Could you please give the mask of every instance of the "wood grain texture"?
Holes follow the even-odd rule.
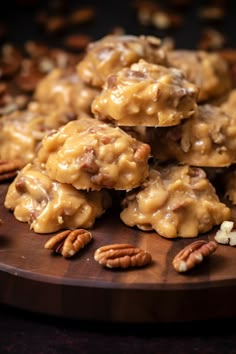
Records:
[[[233,301],[236,295],[236,248],[220,245],[215,253],[200,265],[185,275],[176,273],[172,266],[172,260],[178,251],[193,240],[189,239],[179,239],[171,240],[165,239],[152,232],[142,232],[135,229],[129,228],[122,224],[117,210],[110,211],[97,221],[92,231],[94,240],[74,257],[70,259],[65,259],[59,255],[54,254],[44,248],[45,243],[51,235],[45,235],[37,234],[29,230],[29,224],[18,222],[11,213],[3,207],[3,203],[8,185],[3,183],[0,187],[0,198],[1,202],[0,215],[3,220],[0,230],[0,302],[35,312],[80,319],[143,323],[148,322],[194,320],[236,316],[236,311]],[[95,250],[103,244],[129,242],[152,253],[153,263],[145,268],[126,270],[110,270],[102,267],[93,258]],[[197,237],[204,239],[214,239],[215,232]]]

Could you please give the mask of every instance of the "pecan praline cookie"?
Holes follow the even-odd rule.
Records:
[[[187,79],[191,82],[197,85],[199,88],[198,102],[205,102],[215,98],[219,97],[224,94],[232,88],[232,80],[228,64],[218,53],[211,53],[203,51],[185,50],[175,50],[167,52],[168,64],[169,66],[177,68],[181,70],[185,73]]]
[[[110,196],[107,191],[79,191],[69,184],[64,184],[51,180],[47,175],[46,171],[42,169],[38,163],[33,164],[29,163],[21,170],[15,179],[8,188],[4,204],[6,208],[13,210],[14,215],[16,219],[22,222],[28,222],[31,228],[37,233],[48,233],[57,231],[66,228],[75,229],[79,227],[88,228],[93,226],[96,219],[102,215],[111,204]]]
[[[198,106],[198,112],[195,116],[179,125],[174,127],[165,128],[149,129],[147,140],[151,146],[153,156],[162,160],[175,159],[179,162],[201,167],[224,167],[228,166],[236,161],[236,122],[234,117],[228,115],[218,107],[208,104]]]
[[[172,164],[163,167],[159,166],[151,169],[149,177],[144,183],[141,188],[128,193],[122,204],[124,208],[120,216],[122,221],[127,225],[132,227],[136,226],[142,230],[154,230],[160,235],[166,238],[185,237],[195,237],[202,233],[209,231],[214,226],[230,218],[231,214],[230,210],[225,204],[221,203],[212,184],[208,180],[204,171],[200,168],[194,168],[187,165],[180,166]]]
[[[35,100],[39,102],[44,102],[48,103],[53,104],[57,107],[65,108],[72,113],[76,114],[82,112],[89,114],[91,113],[91,104],[93,100],[99,91],[96,89],[87,85],[81,80],[76,72],[72,71],[64,70],[57,68],[53,70],[39,82],[36,88],[34,95]]]
[[[76,116],[71,114],[71,113],[62,107],[58,108],[53,105],[46,103],[31,102],[25,110],[20,111],[16,111],[10,114],[3,116],[0,121],[0,159],[13,159],[20,158],[24,164],[25,164],[33,160],[36,154],[37,149],[43,137],[53,130],[58,128],[63,125],[76,118]]]
[[[170,126],[179,124],[184,119],[191,117],[197,110],[197,100],[198,88],[187,80],[184,75],[180,70],[173,68],[167,68],[163,66],[150,63],[142,59],[137,63],[133,64],[130,68],[124,68],[115,74],[110,75],[100,94],[97,95],[92,104],[92,111],[97,118],[101,120],[110,120],[115,121],[117,125],[124,126]]]
[[[95,42],[90,43],[83,59],[77,64],[77,72],[84,82],[93,86],[101,88],[110,74],[115,73],[124,67],[128,67],[142,58],[153,63],[166,64],[166,49],[162,46],[161,41],[158,37],[141,35],[142,36],[128,35],[119,36],[115,35],[108,35]]]
[[[91,118],[83,118],[68,123],[53,134],[49,135],[42,141],[42,145],[38,153],[39,162],[44,164],[49,177],[55,180],[64,183],[72,184],[76,189],[97,190],[104,188],[109,188],[121,190],[129,190],[140,185],[148,175],[148,161],[150,153],[150,146],[133,138],[118,127],[114,127]]]

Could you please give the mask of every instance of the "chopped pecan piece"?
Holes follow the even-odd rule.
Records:
[[[57,253],[60,253],[63,257],[68,258],[74,256],[81,249],[92,240],[92,234],[88,231],[84,229],[77,229],[72,231],[70,230],[66,230],[57,234],[53,236],[45,243],[44,248],[53,250]]]
[[[105,173],[97,173],[97,174],[91,177],[91,181],[96,184],[99,185],[104,186],[104,185],[108,188],[113,188],[113,187],[115,183],[114,179],[110,178],[112,177]]]
[[[154,12],[152,16],[151,22],[156,28],[160,29],[164,29],[175,28],[180,27],[183,23],[183,17],[180,15],[176,13],[172,13],[167,11],[161,10],[159,12],[159,10],[155,12]]]
[[[141,144],[143,145],[139,145],[134,155],[134,159],[137,161],[141,161],[147,158],[147,157],[150,153],[150,146],[147,144]]]
[[[96,173],[99,171],[99,167],[96,162],[95,150],[92,148],[89,147],[85,149],[85,152],[81,159],[80,164],[80,168],[90,173]]]
[[[79,9],[75,9],[73,12],[69,17],[69,23],[79,25],[77,24],[82,24],[87,23],[94,19],[96,15],[96,13],[95,9],[91,6],[87,6]]]
[[[236,246],[236,232],[234,226],[234,222],[232,221],[225,221],[220,225],[220,229],[216,232],[215,241],[216,239],[217,243],[224,244],[228,244],[231,246]]]
[[[94,258],[98,263],[109,268],[124,268],[139,267],[144,266],[151,263],[152,259],[151,254],[145,251],[130,244],[109,244],[111,245],[106,245],[99,248],[95,251]]]
[[[1,160],[0,158],[0,182],[3,181],[5,181],[11,178],[15,177],[19,169],[23,168],[23,164],[22,160],[18,159],[8,160]]]
[[[88,44],[92,41],[92,38],[89,36],[84,34],[80,34],[76,33],[77,34],[71,34],[65,37],[64,40],[64,44],[67,48],[77,50],[82,50],[86,48]]]
[[[151,21],[151,17],[154,11],[156,11],[160,9],[160,6],[153,1],[135,1],[134,4],[133,4],[136,11],[138,20],[141,25],[149,25]]]
[[[44,27],[47,33],[52,34],[61,32],[67,28],[67,20],[62,16],[56,15],[54,16],[49,16],[45,22],[44,25]]]
[[[188,245],[181,250],[174,258],[172,263],[174,268],[177,272],[185,272],[191,269],[203,261],[203,259],[211,254],[216,250],[218,246],[216,242],[214,241],[210,241],[208,242],[204,240],[198,240]]]
[[[199,9],[199,17],[203,20],[222,20],[225,16],[225,10],[223,6],[210,5],[212,6],[205,6]]]
[[[21,69],[18,75],[16,76],[15,81],[16,85],[24,92],[33,92],[38,84],[39,80],[43,78],[43,73],[39,71],[39,69],[35,63],[34,60],[28,59],[24,59],[21,64]]]
[[[14,46],[10,44],[6,44],[1,47],[0,54],[0,72],[1,77],[12,77],[19,69],[21,65],[22,57],[21,52]]]
[[[222,49],[225,45],[227,41],[227,40],[224,34],[217,30],[213,28],[206,28],[204,29],[203,29],[198,46],[199,49],[202,50],[218,50]]]

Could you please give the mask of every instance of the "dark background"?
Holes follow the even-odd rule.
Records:
[[[213,28],[225,35],[227,47],[235,47],[236,41],[235,35],[236,3],[232,0],[210,0],[206,1],[194,0],[186,0],[190,4],[185,6],[179,6],[173,5],[174,0],[160,1],[150,0],[159,5],[165,10],[180,14],[183,18],[183,24],[177,28],[172,28],[165,30],[158,29],[153,26],[141,26],[137,18],[137,12],[135,6],[136,0],[115,1],[95,0],[51,0],[47,1],[41,0],[9,0],[0,3],[0,21],[8,24],[8,31],[6,40],[21,43],[27,40],[33,39],[42,41],[52,45],[63,46],[63,38],[70,33],[82,33],[89,34],[95,40],[107,34],[115,27],[122,26],[127,34],[151,34],[163,38],[170,35],[175,41],[176,47],[180,48],[197,49],[202,32],[206,28]],[[42,31],[36,22],[37,14],[41,11],[45,11],[51,15],[59,15],[65,17],[74,10],[90,5],[95,7],[96,15],[94,20],[88,23],[68,28],[64,31],[51,35]],[[203,6],[212,5],[217,6],[222,3],[226,11],[226,16],[221,20],[212,21],[200,19],[199,11]]]
[[[24,354],[33,353],[37,354],[72,353],[145,353],[149,354],[168,353],[195,353],[208,354],[212,353],[231,354],[236,353],[236,319],[208,321],[202,322],[134,325],[77,321],[68,319],[49,317],[45,315],[33,314],[20,310],[0,305],[0,354],[11,353]],[[151,26],[144,27],[139,24],[132,1],[65,1],[63,8],[58,9],[58,1],[17,0],[0,2],[0,23],[6,25],[6,32],[1,39],[1,44],[11,42],[22,46],[26,40],[36,40],[51,46],[64,47],[64,38],[69,34],[76,33],[89,35],[94,41],[110,32],[116,27],[122,27],[127,34],[151,34],[162,38],[169,36],[174,39],[177,48],[197,49],[204,28],[209,27],[214,28],[222,33],[226,39],[225,47],[232,48],[236,46],[235,29],[236,14],[234,1],[225,2],[226,14],[225,18],[220,21],[209,22],[200,20],[198,13],[200,7],[212,1],[193,1],[186,7],[177,10],[184,18],[183,26],[166,30],[161,30]],[[36,18],[39,11],[45,11],[51,15],[58,14],[66,17],[72,10],[92,4],[96,9],[96,15],[93,21],[65,29],[56,33],[47,33],[36,22]],[[173,6],[168,1],[161,3],[165,8],[173,10]]]

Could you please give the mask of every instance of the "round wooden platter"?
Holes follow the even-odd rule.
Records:
[[[79,319],[135,323],[181,321],[231,317],[236,315],[236,308],[233,303],[236,296],[236,248],[220,245],[214,254],[197,267],[185,275],[177,273],[172,266],[172,260],[176,253],[186,245],[193,241],[192,239],[180,239],[170,240],[163,238],[152,232],[143,232],[124,226],[119,218],[119,213],[114,210],[107,213],[97,221],[92,231],[94,240],[73,258],[65,260],[61,255],[56,255],[45,249],[44,245],[51,235],[37,234],[29,230],[29,224],[18,222],[11,213],[3,207],[3,203],[8,185],[3,183],[0,187],[0,198],[1,202],[0,215],[3,220],[0,230],[0,302],[30,311],[47,314]],[[126,242],[131,243],[149,251],[153,258],[153,264],[143,268],[127,270],[112,270],[104,268],[94,260],[94,253],[97,248],[105,244]],[[213,239],[215,232],[197,237],[204,239]]]

